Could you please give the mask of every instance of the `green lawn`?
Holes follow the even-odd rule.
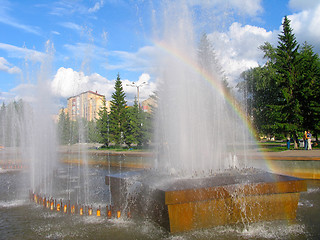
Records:
[[[285,141],[281,142],[259,142],[258,145],[259,149],[260,147],[260,151],[265,152],[278,152],[285,151],[287,150],[287,146]],[[315,149],[320,149],[320,145],[318,143],[314,142],[312,144],[312,148]],[[291,141],[290,148],[290,150],[304,150],[304,148],[300,148],[300,146],[298,149],[294,149],[294,145]]]
[[[278,152],[285,151],[287,150],[287,146],[285,141],[272,141],[268,142],[258,142],[258,145],[259,151],[264,152]],[[148,148],[143,148],[134,146],[130,148],[126,147],[114,146],[109,146],[108,148],[102,147],[104,148],[100,148],[97,150],[106,150],[118,152],[131,151],[137,152],[141,152],[150,151],[150,149]],[[320,149],[320,144],[313,143],[312,149]],[[294,149],[294,147],[293,143],[291,143],[290,148],[290,150],[304,150],[304,148],[302,148]]]

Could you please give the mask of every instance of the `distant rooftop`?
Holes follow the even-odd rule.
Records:
[[[94,94],[98,96],[104,97],[104,95],[98,94],[96,90],[96,92],[92,91],[85,91],[87,92],[83,92],[77,95],[69,97],[68,99],[76,97],[86,93],[89,93]]]

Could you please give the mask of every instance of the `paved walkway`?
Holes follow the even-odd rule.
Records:
[[[283,159],[292,160],[296,159],[303,160],[320,160],[320,151],[319,149],[313,150],[304,150],[300,149],[298,150],[290,150],[279,152],[268,152],[262,153],[269,159]]]
[[[304,150],[301,148],[297,150],[289,150],[278,152],[261,152],[257,149],[248,151],[244,155],[251,156],[254,158],[260,158],[263,156],[271,160],[278,160],[276,159],[283,160],[320,160],[320,149],[310,150]],[[133,151],[125,151],[121,152],[117,151],[101,150],[95,150],[96,144],[81,144],[81,146],[75,144],[71,146],[60,146],[60,151],[64,152],[68,152],[79,151],[79,150],[91,152],[93,154],[101,155],[112,154],[128,155],[147,156],[152,156],[153,152]]]

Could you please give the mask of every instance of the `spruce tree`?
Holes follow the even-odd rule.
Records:
[[[6,106],[4,102],[3,102],[1,107],[0,110],[0,146],[4,146],[5,140],[5,134],[6,130],[5,126],[6,112]]]
[[[125,140],[126,144],[130,147],[133,144],[137,144],[139,140],[139,138],[141,134],[141,122],[139,114],[139,109],[136,97],[133,106],[128,108],[127,111],[127,121],[125,127]]]
[[[153,138],[153,121],[152,116],[150,113],[141,111],[139,113],[140,125],[141,129],[140,131],[140,135],[138,139],[138,146],[143,146],[147,145],[149,141]]]
[[[80,134],[78,133],[82,130],[80,130],[80,126],[79,119],[75,120],[77,121],[70,121],[70,140],[69,140],[71,144],[79,143],[80,140],[81,142]]]
[[[97,128],[100,134],[100,138],[99,141],[104,144],[104,146],[108,147],[110,143],[110,139],[109,122],[109,116],[107,110],[106,104],[106,100],[104,98],[103,103],[103,107],[101,107],[98,113],[99,117],[99,119],[97,119]]]
[[[63,145],[70,143],[71,141],[70,137],[71,133],[71,125],[70,120],[68,114],[65,114],[65,113],[64,109],[61,109],[61,113],[59,114],[58,129],[58,135],[60,143],[61,144],[65,144]]]
[[[93,120],[90,121],[89,120],[87,124],[88,128],[88,142],[93,143],[101,142],[101,137],[97,124],[97,122]]]
[[[198,49],[198,58],[199,64],[203,70],[205,70],[207,73],[215,75],[221,77],[223,76],[223,71],[221,66],[216,56],[214,49],[207,36],[208,35],[204,33],[201,38],[200,41]]]
[[[117,78],[117,79],[115,83],[115,88],[114,86],[115,91],[112,95],[111,106],[111,111],[109,117],[109,123],[110,137],[113,142],[117,145],[123,144],[124,140],[125,127],[126,117],[126,105],[125,94],[123,90],[122,83],[120,79],[120,75],[118,73]]]
[[[274,84],[271,84],[273,79],[269,76],[268,71],[270,69],[263,67],[255,67],[257,68],[250,69],[242,73],[240,77],[245,80],[236,86],[243,95],[243,100],[245,104],[248,116],[250,116],[253,120],[253,124],[259,132],[264,132],[273,133],[273,124],[274,123],[270,124],[269,118],[272,113],[269,106],[275,98]]]
[[[284,133],[290,133],[295,140],[295,148],[297,148],[297,142],[296,135],[302,122],[301,105],[299,101],[298,92],[300,90],[299,77],[299,61],[298,52],[299,46],[290,26],[290,21],[285,15],[284,21],[282,25],[283,29],[281,33],[278,37],[278,46],[276,49],[276,59],[275,66],[278,86],[281,91],[282,95],[277,101],[272,110],[277,113],[275,121],[277,124],[280,131]]]
[[[277,81],[275,64],[276,60],[276,48],[272,47],[273,46],[267,42],[259,48],[264,52],[264,58],[268,60],[265,65],[250,69],[242,73],[241,76],[245,81],[245,91],[247,91],[247,107],[250,116],[252,116],[254,121],[254,125],[259,131],[268,135],[279,135],[279,129],[275,119],[279,119],[279,112],[274,111],[278,104],[279,100],[283,98],[281,90]]]
[[[274,136],[280,134],[285,135],[289,133],[296,139],[298,133],[310,129],[316,136],[320,129],[320,104],[318,99],[320,98],[320,67],[320,60],[318,55],[314,53],[312,47],[306,43],[302,46],[301,51],[290,26],[290,22],[285,16],[283,24],[283,30],[279,37],[278,47],[274,48],[270,43],[266,43],[259,48],[264,52],[264,58],[268,59],[264,66],[248,70],[242,73],[240,77],[245,80],[237,85],[239,91],[244,94],[253,118],[254,124],[260,133]],[[297,147],[297,141],[295,141],[295,147]]]
[[[320,81],[319,83],[320,75],[320,60],[318,55],[313,52],[313,47],[305,42],[302,47],[300,54],[300,70],[299,68],[300,76],[300,83],[299,100],[301,103],[301,109],[303,117],[303,126],[304,130],[308,129],[314,131],[315,136],[320,130],[320,105],[319,101],[320,95]]]

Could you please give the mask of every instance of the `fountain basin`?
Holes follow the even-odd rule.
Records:
[[[214,176],[203,178],[179,179],[171,178],[167,176],[153,176],[145,171],[138,171],[106,176],[106,184],[110,184],[112,199],[114,206],[125,211],[130,211],[134,215],[142,216],[151,218],[172,233],[212,227],[212,226],[240,223],[247,223],[261,221],[278,220],[283,219],[290,220],[295,219],[301,190],[306,192],[307,188],[306,181],[301,179],[259,171],[259,172],[219,174]]]
[[[283,174],[306,179],[320,179],[320,158],[318,157],[299,157],[273,158],[269,157],[267,161],[269,166],[272,171],[279,174]]]

